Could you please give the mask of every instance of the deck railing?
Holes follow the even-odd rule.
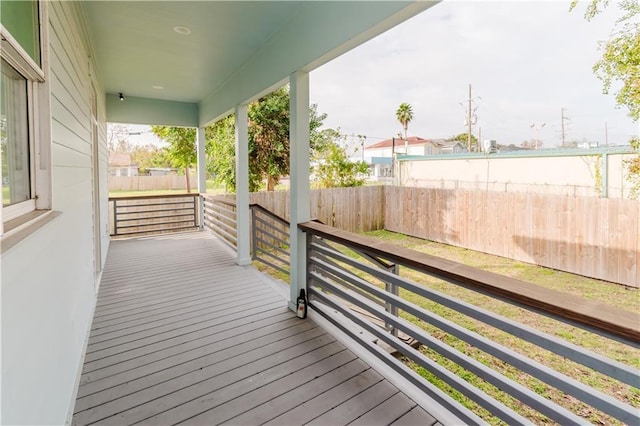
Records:
[[[204,227],[210,230],[220,237],[223,241],[235,249],[237,245],[236,214],[236,207],[235,200],[230,198],[219,196],[202,196],[202,203],[203,207],[202,214]]]
[[[110,211],[110,235],[116,237],[134,236],[191,230],[197,229],[199,225],[198,214],[199,194],[168,194],[164,195],[121,197],[109,197]]]
[[[532,422],[502,399],[491,396],[466,378],[460,377],[458,370],[448,369],[436,361],[437,356],[473,375],[547,418],[562,424],[584,424],[587,419],[547,398],[534,387],[513,377],[531,377],[546,388],[552,388],[579,401],[589,410],[595,409],[626,424],[637,424],[640,420],[637,408],[589,385],[588,380],[580,381],[570,377],[504,344],[424,308],[425,304],[437,304],[480,325],[484,324],[551,354],[560,363],[571,363],[587,377],[593,372],[637,394],[640,383],[638,369],[544,332],[442,293],[398,275],[400,266],[492,297],[573,326],[582,333],[595,333],[626,349],[638,350],[640,341],[639,315],[507,277],[437,258],[314,222],[298,225],[308,236],[307,256],[308,272],[307,288],[311,307],[467,424],[485,423],[481,418],[441,389],[442,385],[458,392],[497,418],[509,424],[528,424]],[[251,207],[252,258],[284,274],[289,274],[289,222],[254,203]],[[224,206],[215,215],[225,215],[226,220],[216,216],[218,236],[231,235],[231,225],[235,231],[235,200],[222,198],[213,201]],[[370,336],[388,345],[413,364],[412,368],[375,343]],[[440,382],[438,387],[415,371],[416,365]],[[472,356],[451,343],[452,339],[481,354]],[[422,349],[407,345],[406,336],[422,345]],[[365,330],[369,337],[354,329],[354,324]]]
[[[639,373],[637,369],[528,326],[431,289],[378,267],[373,267],[353,255],[353,250],[441,279],[453,285],[472,289],[570,324],[586,332],[594,332],[613,339],[614,343],[636,351],[640,342],[639,315],[495,274],[479,270],[313,222],[298,225],[308,236],[308,291],[311,307],[465,422],[471,424],[483,423],[480,418],[397,359],[391,356],[348,324],[356,324],[379,340],[394,348],[407,359],[449,387],[508,424],[531,424],[530,420],[500,400],[486,393],[448,368],[435,361],[438,357],[456,365],[544,416],[561,424],[584,424],[587,420],[566,408],[551,401],[513,377],[532,377],[540,381],[545,389],[551,387],[611,417],[628,424],[639,424],[640,418],[637,408],[557,371],[542,363],[433,312],[422,306],[437,304],[472,319],[478,325],[482,323],[557,355],[561,363],[569,361],[575,363],[577,369],[594,370],[622,387],[629,386],[637,393],[639,385]],[[420,342],[427,351],[418,350],[402,342],[376,324],[382,322],[389,324]],[[471,352],[480,351],[480,355],[471,356],[457,348],[455,341],[464,343]],[[507,366],[510,372],[508,376],[495,370],[492,365]],[[388,291],[389,283],[401,289],[399,294]],[[382,307],[390,305],[397,309],[397,315]],[[423,324],[433,328],[429,331],[419,325]],[[353,310],[355,305],[364,315]]]

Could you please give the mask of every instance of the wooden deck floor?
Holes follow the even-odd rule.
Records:
[[[231,254],[208,232],[112,242],[103,276],[73,417],[73,424],[180,424],[295,425],[300,424],[353,425],[434,425],[436,420],[310,319],[300,320],[289,311],[280,295],[252,268],[236,266]]]

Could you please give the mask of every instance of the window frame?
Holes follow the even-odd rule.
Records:
[[[38,221],[40,215],[31,213],[35,211],[40,211],[44,214],[51,209],[51,118],[49,92],[49,86],[48,17],[46,1],[38,1],[38,25],[40,49],[40,67],[30,56],[5,27],[0,23],[0,56],[21,75],[27,80],[27,112],[29,147],[29,167],[30,199],[0,208],[0,235],[4,237],[10,232],[21,230]],[[17,222],[21,225],[17,227],[8,222]]]

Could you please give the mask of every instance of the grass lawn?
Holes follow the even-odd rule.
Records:
[[[466,249],[433,242],[385,231],[374,231],[366,234],[401,246],[475,267],[612,305],[629,311],[640,312],[640,292],[635,289]],[[400,268],[401,275],[423,285],[568,341],[572,343],[636,368],[640,368],[640,352],[626,345],[515,306],[406,268]],[[578,364],[574,363],[521,339],[484,324],[450,309],[411,293],[401,290],[400,295],[408,300],[506,347],[529,357],[553,369],[636,407],[640,408],[640,393],[637,389],[617,382]],[[609,424],[620,424],[616,420],[567,395],[431,325],[409,315],[401,313],[403,317],[426,330],[433,336],[547,398],[583,417],[592,423]],[[447,359],[428,347],[422,346],[421,351],[430,358],[537,424],[548,424],[553,422],[484,380]],[[491,424],[501,424],[492,415],[424,369],[406,360],[407,364]],[[253,262],[261,269],[283,279],[283,275]]]
[[[166,189],[162,190],[155,190],[133,191],[109,191],[109,197],[122,197],[145,196],[157,195],[174,194],[185,194],[187,190],[183,189],[175,190],[169,190]],[[220,195],[225,193],[224,187],[216,184],[212,181],[207,181],[206,184],[207,190],[207,194],[214,195]],[[191,193],[198,193],[197,188],[192,188]]]

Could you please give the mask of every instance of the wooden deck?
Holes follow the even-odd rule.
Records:
[[[310,319],[300,320],[287,308],[284,300],[254,268],[237,266],[231,254],[209,232],[193,233],[112,242],[103,276],[73,417],[73,424],[180,424],[295,425],[300,424],[353,425],[434,425],[435,419]]]

